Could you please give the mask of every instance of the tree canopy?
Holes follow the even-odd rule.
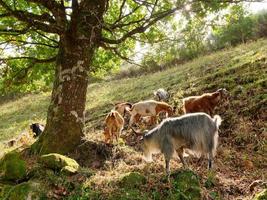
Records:
[[[0,59],[1,63],[0,82],[0,89],[2,92],[15,91],[25,91],[36,89],[42,84],[49,85],[53,80],[54,68],[59,46],[59,36],[78,20],[77,15],[86,1],[70,0],[61,1],[51,0],[0,0],[0,45],[2,53]],[[164,20],[164,23],[169,21],[171,16],[176,12],[182,14],[190,11],[202,16],[207,12],[217,10],[225,6],[230,2],[235,2],[235,0],[230,1],[226,0],[206,1],[196,0],[191,1],[187,0],[180,1],[164,0],[166,1],[154,0],[145,1],[143,0],[110,0],[106,8],[103,22],[99,23],[102,33],[99,42],[100,47],[96,51],[88,75],[98,76],[105,72],[117,67],[121,64],[123,58],[130,62],[129,56],[135,48],[136,41],[149,42],[163,38],[165,33],[162,29],[157,28],[159,20]]]

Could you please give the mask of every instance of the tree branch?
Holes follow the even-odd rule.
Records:
[[[133,0],[135,3],[141,5],[141,4],[147,6],[151,6],[154,4],[152,3],[151,3],[145,0]]]
[[[147,39],[148,40],[143,40],[138,38],[134,36],[131,36],[132,39],[141,43],[145,43],[152,44],[158,43],[171,41],[172,42],[177,42],[181,41],[181,38],[177,39],[173,38],[165,37],[161,39],[153,40],[153,42],[151,42]],[[145,34],[146,38],[149,38],[146,36]]]
[[[162,13],[157,13],[152,16],[144,21],[143,25],[137,27],[128,32],[121,37],[122,38],[116,39],[112,39],[106,38],[102,36],[101,41],[106,43],[113,44],[118,44],[123,42],[128,38],[138,33],[142,33],[146,31],[147,29],[153,25],[158,21],[172,14],[176,11],[182,8],[179,7],[177,7],[166,11],[160,12]]]
[[[7,40],[1,43],[0,44],[0,45],[12,42],[16,42],[21,43],[25,45],[29,44],[30,45],[39,45],[48,47],[52,48],[56,48],[60,47],[58,45],[56,46],[48,44],[37,42],[29,42],[21,40],[13,39],[9,39],[11,40]]]
[[[120,7],[120,11],[119,15],[118,20],[120,20],[123,13],[123,9],[125,5],[126,1],[127,0],[123,0],[123,1]]]
[[[106,28],[110,29],[117,29],[115,28],[119,27],[118,22],[122,21],[123,19],[131,15],[139,9],[142,5],[138,5],[140,6],[135,7],[132,11],[127,14],[123,16],[121,16],[112,24],[107,24],[110,26]]]
[[[11,35],[15,35],[13,36],[18,35],[24,34],[32,27],[28,25],[28,26],[22,29],[0,29],[0,33],[2,34]]]
[[[65,11],[64,1],[62,0],[61,0],[58,2],[54,0],[29,0],[29,1],[40,5],[40,4],[46,8],[50,11],[51,11],[56,20],[56,22],[57,26],[61,28],[61,29],[63,32],[67,24],[66,12]]]
[[[140,67],[144,67],[144,66],[134,62],[135,61],[127,57],[122,55],[118,50],[116,47],[107,46],[106,44],[102,43],[101,42],[100,46],[105,49],[108,50],[112,51],[113,53],[122,59],[129,63]]]
[[[35,32],[44,38],[45,38],[57,44],[58,46],[59,42],[58,41],[51,38],[50,38],[42,33],[36,30],[35,31]]]
[[[59,11],[61,10],[62,12],[62,5],[64,8],[64,3],[63,5],[57,2],[58,1],[50,0],[29,0],[27,1],[32,2],[43,6],[47,9],[52,12],[55,18],[59,16]],[[65,8],[64,9],[65,11]]]
[[[54,33],[58,33],[58,34],[63,32],[62,28],[59,26],[57,26],[53,18],[47,13],[41,14],[43,15],[38,15],[24,11],[18,10],[14,10],[9,7],[3,0],[0,0],[0,6],[1,4],[3,8],[14,17],[21,21],[22,21],[43,31],[46,32]],[[42,22],[44,21],[48,23],[46,23]]]
[[[13,15],[10,13],[2,13],[4,14],[0,14],[0,18],[9,17]]]
[[[28,64],[28,66],[23,68],[18,71],[10,78],[9,77],[10,82],[11,80],[14,81],[14,80],[18,82],[20,81],[27,76],[29,70],[35,66],[35,64],[46,63],[51,63],[56,61],[56,57],[54,57],[46,59],[40,59],[32,57],[13,57],[11,58],[0,58],[0,62],[3,62],[8,60],[23,59],[27,59],[32,60],[32,63]],[[20,73],[25,72],[22,74]],[[10,85],[9,83],[8,85]]]
[[[123,60],[129,63],[130,64],[132,64],[140,67],[144,67],[144,66],[139,64],[135,62],[131,59],[125,56],[121,55],[117,49],[116,48],[112,50],[115,54]]]
[[[0,63],[3,63],[9,60],[25,59],[32,60],[32,64],[31,62],[27,67],[21,69],[13,75],[10,79],[10,80],[14,80],[16,78],[23,72],[24,72],[23,76],[19,78],[21,79],[25,77],[26,77],[27,73],[28,73],[29,69],[33,68],[36,65],[34,64],[49,63],[55,62],[57,57],[56,56],[51,58],[43,59],[39,59],[34,57],[30,57],[24,56],[26,57],[14,57],[4,58],[0,58]]]
[[[112,27],[108,28],[113,30],[119,28],[123,28],[123,27],[131,25],[140,23],[145,21],[147,19],[145,17],[138,20],[132,21],[131,21],[127,23],[123,24],[114,24]]]
[[[72,0],[72,7],[73,11],[76,10],[78,10],[79,4],[78,5],[78,0]]]
[[[23,56],[19,57],[12,57],[4,58],[0,58],[0,62],[3,62],[11,60],[17,60],[24,59],[31,60],[35,63],[48,63],[55,62],[57,57],[56,56],[51,58],[43,59],[41,59],[33,57],[26,56]]]

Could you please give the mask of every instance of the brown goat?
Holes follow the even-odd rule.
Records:
[[[117,143],[119,138],[122,131],[124,125],[124,121],[123,117],[119,114],[119,112],[112,110],[107,116],[105,119],[105,126],[104,130],[105,142],[109,142],[113,143],[113,140],[115,136]]]
[[[140,117],[147,116],[151,116],[153,123],[157,122],[156,121],[157,116],[160,112],[164,112],[168,113],[168,116],[172,116],[174,113],[174,111],[172,107],[168,104],[164,102],[161,102],[153,100],[146,100],[148,101],[144,101],[133,104],[132,108],[130,110],[131,116],[129,124],[129,126],[132,126],[132,124],[138,121],[139,121]]]
[[[214,109],[219,103],[227,94],[228,93],[226,89],[220,89],[215,92],[211,93],[205,93],[200,96],[193,96],[187,97],[183,99],[183,109],[184,113],[204,112],[212,116],[213,114]]]

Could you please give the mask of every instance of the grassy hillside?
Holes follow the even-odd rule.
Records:
[[[216,90],[223,87],[230,91],[230,102],[218,108],[217,112],[224,120],[220,134],[221,138],[216,161],[216,169],[217,175],[211,176],[214,186],[209,192],[214,192],[223,199],[248,198],[253,195],[242,190],[254,180],[259,179],[266,179],[264,172],[267,166],[266,143],[267,127],[266,123],[267,97],[267,40],[258,40],[258,41],[223,50],[194,60],[185,64],[176,66],[168,70],[138,77],[108,82],[96,83],[89,86],[86,105],[87,115],[86,126],[87,138],[101,140],[102,125],[105,114],[113,107],[113,103],[123,101],[136,102],[142,100],[153,98],[153,91],[161,87],[167,89],[172,94],[171,104],[180,107],[182,98],[188,96]],[[40,94],[28,95],[19,99],[7,101],[0,105],[0,141],[2,142],[16,136],[28,127],[29,123],[38,121],[45,122],[46,112],[49,101],[49,92]],[[120,175],[133,171],[139,171],[144,174],[154,177],[153,181],[160,182],[156,175],[163,176],[163,158],[159,157],[158,162],[148,166],[140,160],[140,153],[134,148],[126,145],[117,149],[112,158],[117,161],[110,166],[107,161],[104,168],[97,170],[93,178],[88,180],[86,184],[94,182],[95,188],[103,193],[111,192],[108,188]],[[206,166],[191,162],[192,167],[204,179],[208,177],[205,173]],[[172,162],[171,168],[179,168],[181,163]],[[92,163],[84,161],[85,165],[92,167]],[[4,148],[3,143],[0,147],[0,153]]]
[[[193,94],[200,94],[204,92],[213,91],[220,87],[224,87],[231,92],[233,101],[232,105],[244,103],[247,106],[239,107],[242,114],[250,115],[251,110],[258,110],[266,105],[267,93],[266,89],[267,75],[266,59],[267,55],[267,40],[259,40],[259,41],[239,46],[235,48],[227,49],[194,60],[183,65],[179,65],[171,69],[165,71],[138,77],[109,82],[91,84],[88,89],[88,93],[86,105],[88,121],[87,126],[93,128],[98,119],[103,120],[102,116],[112,108],[113,103],[123,101],[135,102],[153,97],[152,92],[161,87],[168,89],[174,97],[171,101],[179,106],[181,98]],[[27,128],[29,123],[37,121],[45,122],[46,112],[49,102],[49,93],[43,93],[39,94],[27,95],[19,99],[13,100],[0,104],[0,142],[15,136]]]

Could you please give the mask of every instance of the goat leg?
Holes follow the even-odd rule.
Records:
[[[170,175],[170,164],[169,166],[170,162],[170,159],[169,158],[165,158],[166,172],[168,181],[169,181]]]
[[[210,170],[212,167],[212,163],[213,157],[212,153],[209,153],[208,160],[208,169]]]
[[[183,166],[183,167],[187,168],[188,167],[186,162],[185,161],[183,156],[184,152],[184,151],[183,147],[182,147],[178,149],[177,152],[181,162],[182,162]]]

